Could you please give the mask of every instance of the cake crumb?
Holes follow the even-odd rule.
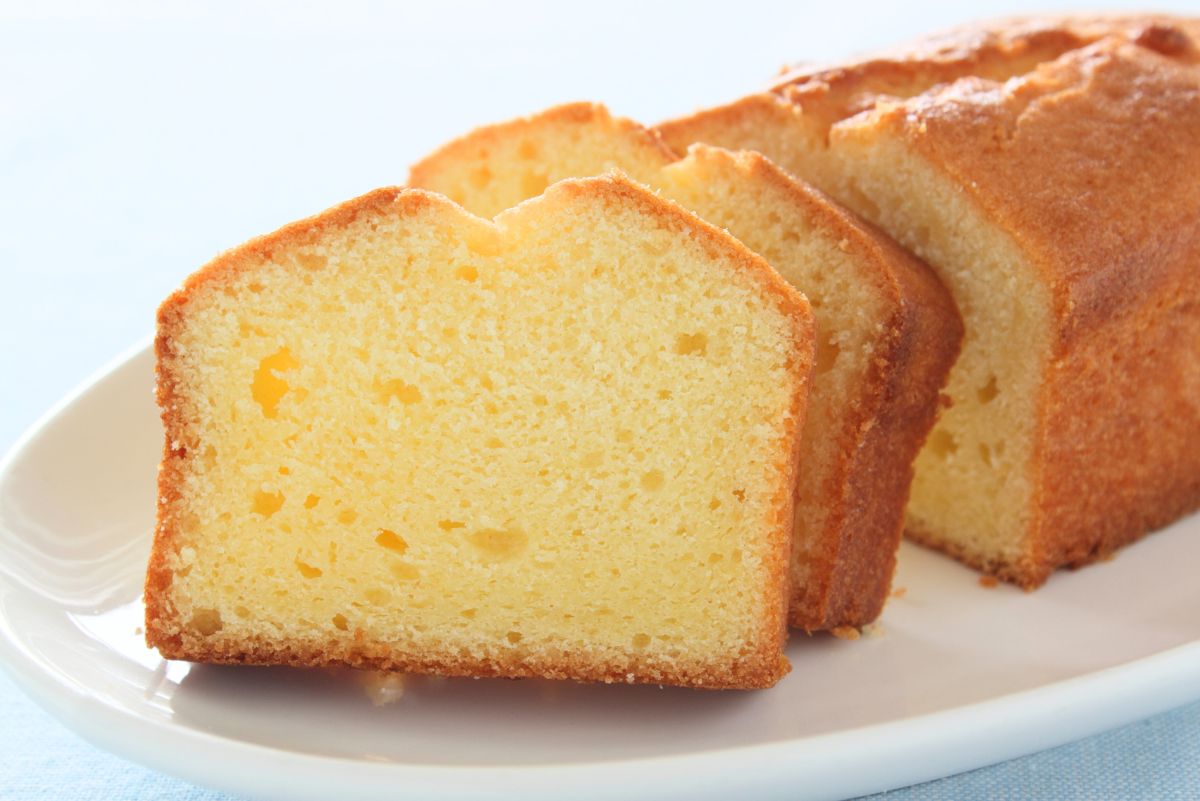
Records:
[[[892,597],[896,599],[900,599],[904,598],[907,594],[909,588],[901,586],[894,589],[892,593]]]
[[[885,629],[881,623],[877,622],[872,622],[863,627],[862,632],[869,638],[877,638],[882,637],[885,633]]]
[[[367,696],[376,707],[393,703],[401,699],[404,694],[406,674],[393,672],[362,670],[356,670],[353,677]]]
[[[978,578],[978,584],[982,587],[989,589],[997,587],[999,585],[999,581],[995,576],[985,575]]]
[[[838,626],[829,631],[835,637],[842,640],[858,640],[860,637],[860,631],[856,628],[852,626]]]

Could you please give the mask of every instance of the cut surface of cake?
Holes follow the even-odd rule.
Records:
[[[798,448],[814,346],[809,303],[755,255],[724,233],[619,176],[558,183],[537,199],[491,221],[476,218],[440,195],[411,189],[382,189],[228,252],[194,274],[158,312],[158,396],[168,437],[159,482],[159,522],[146,584],[147,640],[169,658],[234,663],[355,666],[408,672],[673,684],[711,688],[766,688],[785,674],[787,564]]]
[[[759,147],[785,167],[811,179],[892,234],[936,269],[961,309],[967,336],[948,388],[952,401],[918,460],[908,524],[911,536],[1025,588],[1037,587],[1058,567],[1086,564],[1200,506],[1200,196],[1200,88],[1197,20],[1153,17],[1028,21],[1022,31],[1040,31],[1033,40],[1000,30],[935,40],[950,57],[943,66],[929,53],[788,78],[780,91],[664,126],[668,141]],[[996,42],[1016,42],[1007,58]],[[1040,52],[1029,41],[1057,43]]]
[[[889,590],[912,473],[912,462],[937,414],[939,391],[958,350],[962,327],[948,294],[929,270],[882,233],[820,193],[792,179],[759,154],[698,146],[679,159],[651,129],[611,116],[602,106],[582,103],[553,108],[537,115],[479,129],[445,146],[412,168],[410,184],[443,193],[477,214],[492,215],[520,203],[553,181],[620,169],[737,237],[811,299],[817,324],[817,361],[803,442],[792,558],[791,625],[811,631],[865,625],[879,615]]]

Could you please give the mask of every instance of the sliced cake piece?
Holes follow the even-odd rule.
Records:
[[[1009,79],[964,78],[903,99],[871,101],[867,112],[836,122],[817,138],[793,135],[812,108],[822,108],[815,82],[802,109],[784,96],[747,101],[757,111],[740,121],[734,110],[670,126],[674,140],[760,146],[879,224],[933,265],[954,295],[966,325],[964,348],[947,388],[953,401],[919,458],[908,522],[910,534],[988,572],[1030,588],[1041,585],[1055,568],[1094,560],[1200,505],[1200,200],[1200,84],[1195,20],[1153,19],[1112,25],[1113,36],[1062,53]],[[845,70],[864,86],[912,66],[900,62]]]
[[[809,631],[867,624],[878,615],[888,593],[915,456],[936,415],[939,390],[957,352],[962,328],[949,297],[926,267],[865,222],[812,189],[789,178],[759,154],[696,146],[681,160],[663,146],[656,133],[589,103],[557,107],[536,116],[478,130],[436,152],[412,168],[411,184],[445,193],[476,213],[491,214],[517,204],[549,182],[618,167],[738,237],[811,298],[817,320],[817,363],[804,438],[792,559],[791,624]]]
[[[146,586],[146,637],[165,657],[229,663],[338,664],[409,672],[677,684],[713,688],[765,688],[783,676],[787,569],[795,476],[813,346],[809,304],[759,258],[722,232],[622,178],[564,182],[492,223],[475,217],[441,196],[417,190],[382,189],[227,253],[194,274],[159,310],[158,389],[167,442],[160,478],[159,521]]]

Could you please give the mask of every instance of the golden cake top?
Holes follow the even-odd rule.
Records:
[[[827,65],[799,65],[788,68],[771,84],[770,91],[801,106],[806,116],[819,118],[826,128],[839,120],[870,108],[882,97],[905,97],[969,76],[1001,80],[1029,72],[1038,65],[1107,37],[1118,37],[1183,61],[1200,62],[1200,19],[1162,15],[1095,15],[1091,16],[1043,16],[1007,19],[964,25],[864,56],[849,62]]]
[[[1009,233],[1037,265],[1056,295],[1058,317],[1079,326],[1095,315],[1106,317],[1127,292],[1145,290],[1186,268],[1196,249],[1196,220],[1200,218],[1200,71],[1192,64],[1112,36],[1040,65],[1028,74],[1003,83],[979,78],[966,78],[906,100],[882,103],[873,111],[838,124],[831,133],[835,140],[869,139],[880,134],[899,138],[968,193],[993,223]]]

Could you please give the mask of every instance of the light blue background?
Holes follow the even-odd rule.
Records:
[[[403,182],[408,164],[441,142],[475,125],[574,99],[601,99],[617,112],[651,122],[734,97],[760,85],[783,62],[837,57],[978,16],[1037,10],[1034,2],[776,3],[765,2],[661,4],[615,0],[583,6],[529,2],[424,4],[418,9],[367,4],[214,3],[192,6],[121,1],[97,5],[55,2],[22,8],[0,5],[0,449],[6,449],[42,411],[94,370],[151,330],[154,307],[186,274],[224,248],[377,186]],[[1072,745],[882,797],[902,799],[1062,799],[1171,801],[1200,798],[1200,704]],[[226,799],[105,754],[85,743],[34,706],[0,672],[0,800]],[[1191,2],[1160,2],[1159,7],[1197,10]],[[1095,8],[1110,2],[1058,3]]]

